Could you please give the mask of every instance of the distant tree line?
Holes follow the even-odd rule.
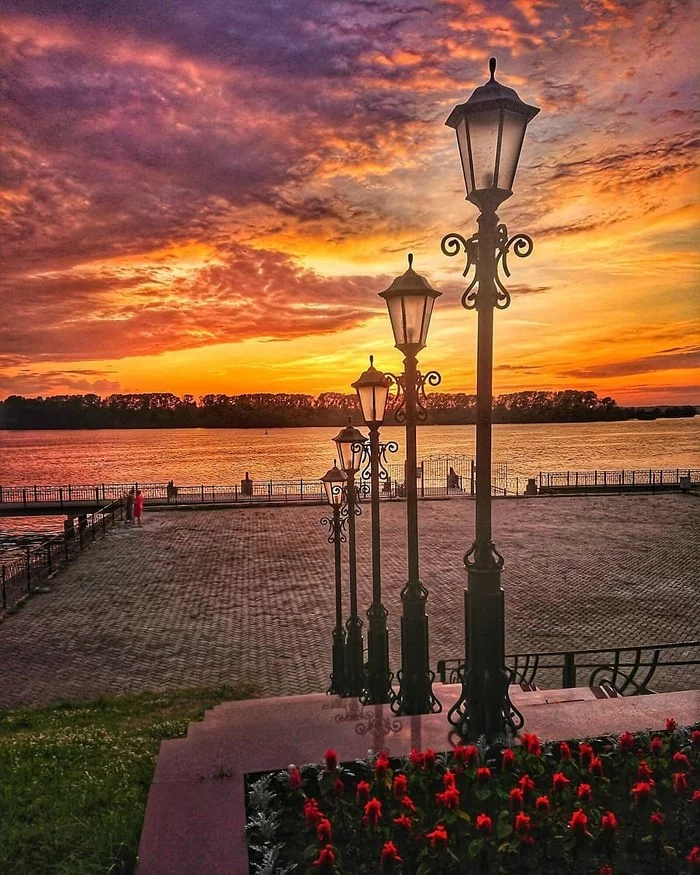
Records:
[[[115,394],[102,398],[94,394],[29,398],[13,395],[0,402],[0,429],[172,428],[177,427],[237,428],[267,428],[313,426],[343,426],[350,419],[360,425],[361,417],[355,394],[327,392],[317,396],[287,393],[263,393],[238,395],[208,394],[196,399],[191,395],[177,396],[171,393],[149,393]],[[531,423],[603,421],[665,417],[693,417],[697,409],[691,405],[648,408],[619,406],[611,397],[599,398],[593,391],[528,391],[499,395],[494,398],[493,418],[498,423]],[[424,400],[429,424],[467,424],[476,422],[476,396],[463,393],[431,393]]]

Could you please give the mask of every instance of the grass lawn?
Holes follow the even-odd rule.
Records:
[[[255,695],[254,689],[223,686],[158,693],[149,693],[85,702],[62,703],[48,708],[0,712],[0,872],[4,875],[41,875],[45,873],[88,874],[133,872],[147,797],[161,741],[186,734],[188,722],[200,718],[205,710],[224,700],[248,698]]]

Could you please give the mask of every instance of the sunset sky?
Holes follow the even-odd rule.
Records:
[[[476,315],[459,307],[463,262],[440,253],[440,239],[448,232],[473,233],[477,210],[465,200],[454,132],[443,125],[448,113],[488,78],[488,57],[498,57],[497,78],[542,110],[529,127],[512,197],[498,212],[511,232],[528,232],[536,244],[530,259],[510,258],[512,307],[496,314],[494,390],[587,388],[629,404],[700,403],[700,273],[698,266],[697,36],[700,4],[681,0],[445,0],[141,0],[8,0],[1,21],[2,97],[0,395],[169,391],[179,394],[348,390],[373,352],[378,368],[400,369],[380,291],[406,268],[406,253],[415,253],[414,267],[442,291],[420,365],[442,371],[444,391],[474,391]]]

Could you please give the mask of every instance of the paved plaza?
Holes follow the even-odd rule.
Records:
[[[216,684],[254,683],[264,695],[325,691],[328,684],[331,632],[334,620],[333,549],[320,522],[323,506],[200,511],[181,510],[147,514],[143,529],[117,529],[51,580],[52,591],[35,596],[19,612],[0,623],[0,708],[134,691]],[[700,500],[692,495],[650,494],[495,500],[493,538],[506,560],[503,582],[506,593],[507,649],[511,652],[576,649],[700,640]],[[465,498],[420,503],[421,578],[429,590],[431,664],[463,653],[463,553],[473,538],[474,504]],[[405,503],[382,504],[382,557],[384,600],[390,613],[391,666],[399,666],[399,595],[406,573]],[[369,505],[358,522],[359,603],[365,610],[371,600]],[[700,686],[699,672],[685,668],[681,678],[666,674],[658,688]]]

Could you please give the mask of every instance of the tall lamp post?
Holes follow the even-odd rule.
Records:
[[[342,617],[342,583],[341,560],[341,542],[346,540],[340,513],[345,497],[345,477],[334,462],[333,466],[320,479],[323,484],[327,500],[332,509],[332,518],[322,518],[321,523],[329,526],[330,531],[328,539],[334,546],[335,574],[335,624],[332,634],[332,664],[331,683],[328,694],[344,695],[347,687],[345,675],[346,649],[346,640]]]
[[[350,600],[350,614],[346,624],[347,632],[346,655],[346,689],[349,696],[358,697],[362,694],[364,683],[364,647],[362,633],[363,623],[358,614],[355,516],[360,512],[356,499],[355,476],[360,467],[365,445],[365,437],[358,429],[349,424],[333,438],[337,448],[342,470],[346,476],[346,485],[348,521]]]
[[[381,562],[379,489],[380,477],[380,454],[391,446],[387,444],[380,450],[379,429],[383,422],[391,380],[373,366],[373,356],[370,356],[370,366],[351,386],[356,390],[365,423],[369,431],[371,522],[372,559],[372,603],[367,613],[369,623],[368,636],[368,670],[362,699],[368,704],[390,703],[394,697],[392,686],[393,677],[389,665],[389,651],[387,621],[388,612],[382,602],[381,583]]]
[[[500,223],[496,210],[510,195],[527,125],[540,110],[522,102],[515,91],[495,81],[496,60],[491,58],[489,82],[477,88],[466,103],[456,106],[445,123],[456,131],[468,200],[479,208],[478,231],[468,239],[455,232],[442,238],[442,251],[451,257],[464,250],[467,260],[464,276],[475,270],[461,301],[465,309],[478,311],[476,463],[476,538],[464,558],[468,577],[465,598],[466,661],[461,696],[448,715],[463,737],[485,737],[492,741],[504,739],[507,727],[517,731],[525,722],[508,697],[509,676],[505,664],[504,592],[500,581],[504,560],[492,541],[491,498],[493,323],[494,309],[507,309],[511,299],[499,276],[499,267],[510,277],[507,260],[510,249],[519,257],[527,257],[534,247],[531,239],[522,233],[509,238],[506,226]]]
[[[418,540],[417,483],[416,471],[417,463],[416,428],[418,420],[425,418],[425,410],[419,400],[423,398],[425,384],[438,385],[441,377],[435,372],[422,375],[418,370],[417,354],[426,346],[427,335],[434,303],[441,293],[432,288],[426,279],[412,269],[413,256],[409,254],[407,271],[379,295],[386,301],[396,346],[404,355],[404,374],[394,378],[398,387],[400,402],[395,415],[398,422],[406,422],[406,444],[405,483],[407,505],[408,580],[402,591],[401,647],[402,653],[401,668],[398,674],[399,690],[392,707],[396,712],[409,715],[442,710],[432,691],[433,675],[429,667],[428,618],[425,610],[428,592],[419,577]]]

